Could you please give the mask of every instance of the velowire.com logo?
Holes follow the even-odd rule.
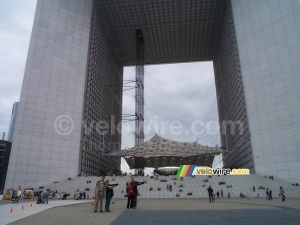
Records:
[[[220,168],[201,167],[193,165],[181,165],[178,171],[176,176],[179,177],[186,177],[194,175],[250,175],[250,170],[246,168],[234,169],[224,168],[218,167]]]

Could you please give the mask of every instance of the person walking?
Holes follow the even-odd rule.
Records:
[[[221,196],[223,199],[223,192],[221,188]]]
[[[94,213],[96,213],[98,209],[99,202],[100,200],[100,211],[102,214],[103,210],[103,200],[105,196],[106,192],[107,185],[106,184],[105,180],[105,176],[102,176],[100,180],[96,183],[95,192],[95,200],[94,209]]]
[[[138,191],[137,186],[139,185],[141,185],[147,182],[139,182],[135,181],[133,176],[132,175],[130,185],[133,185],[134,194],[133,203],[132,205],[134,206],[131,208],[136,209],[137,205],[137,201]]]
[[[207,189],[209,197],[210,203],[214,201],[213,196],[213,190],[210,185],[208,189]]]
[[[111,200],[114,194],[113,189],[115,187],[119,185],[117,184],[109,184],[109,180],[106,180],[106,197],[105,208],[105,212],[111,212],[110,209],[109,210]]]

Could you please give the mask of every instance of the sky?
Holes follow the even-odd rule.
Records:
[[[0,110],[0,126],[1,138],[3,132],[8,132],[8,129],[13,103],[19,101],[25,66],[31,33],[35,10],[36,4],[36,0],[0,0],[0,78],[0,101],[1,105]]]
[[[214,75],[212,62],[198,62],[196,63],[169,64],[146,66],[145,69],[144,93],[145,101],[145,141],[150,139],[155,133],[165,138],[180,141],[195,142],[197,139],[200,144],[211,146],[220,146],[220,140],[218,124],[218,112],[216,100],[216,95]],[[135,126],[134,121],[130,122],[123,122],[122,127],[122,149],[134,146],[134,138],[133,134]],[[135,90],[131,89],[123,92],[123,114],[134,114],[135,110],[135,102],[134,98]],[[135,80],[135,67],[124,67],[124,80]],[[217,158],[216,163],[220,162],[220,158]]]
[[[145,141],[149,139],[156,133],[165,138],[180,141],[187,141],[192,142],[197,140],[200,144],[212,146],[220,145],[220,141],[218,123],[218,115],[213,67],[212,62],[196,62],[192,63],[172,64],[145,66]],[[0,15],[0,98],[1,105],[0,110],[0,133],[8,132],[8,130],[13,103],[19,101],[22,83],[26,62],[36,4],[36,0],[1,0]],[[134,122],[123,122],[122,141],[122,148],[134,147]],[[123,114],[128,114],[133,115],[135,110],[134,95],[134,89],[123,91]],[[126,67],[124,70],[124,80],[135,80],[135,67]],[[121,169],[129,172],[129,169],[124,160],[122,160]],[[220,158],[217,158],[216,163],[220,162]]]

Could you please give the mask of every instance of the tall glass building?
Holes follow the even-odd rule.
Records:
[[[12,142],[14,130],[15,128],[16,119],[18,110],[19,102],[15,102],[13,105],[11,116],[9,128],[7,139],[7,141]]]
[[[3,140],[0,140],[0,195],[5,195],[6,193],[6,189],[4,189],[7,174],[7,170],[8,168],[10,155],[11,149],[11,142]]]
[[[291,182],[300,180],[300,11],[299,0],[223,0],[205,0],[173,1],[153,0],[142,1],[132,0],[38,0],[17,118],[6,186],[11,187],[41,184],[55,180],[80,175],[97,175],[102,172],[119,170],[120,160],[107,158],[106,153],[119,150],[121,141],[122,95],[123,67],[136,64],[136,31],[141,30],[144,38],[145,64],[174,63],[197,61],[213,61],[214,67],[222,145],[229,149],[224,156],[224,167],[250,168],[252,172]]]

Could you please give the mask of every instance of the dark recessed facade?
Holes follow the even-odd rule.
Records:
[[[4,188],[7,173],[8,163],[9,165],[9,160],[11,149],[11,142],[9,142],[4,140],[0,140],[0,194],[2,195],[6,193],[6,191]]]

